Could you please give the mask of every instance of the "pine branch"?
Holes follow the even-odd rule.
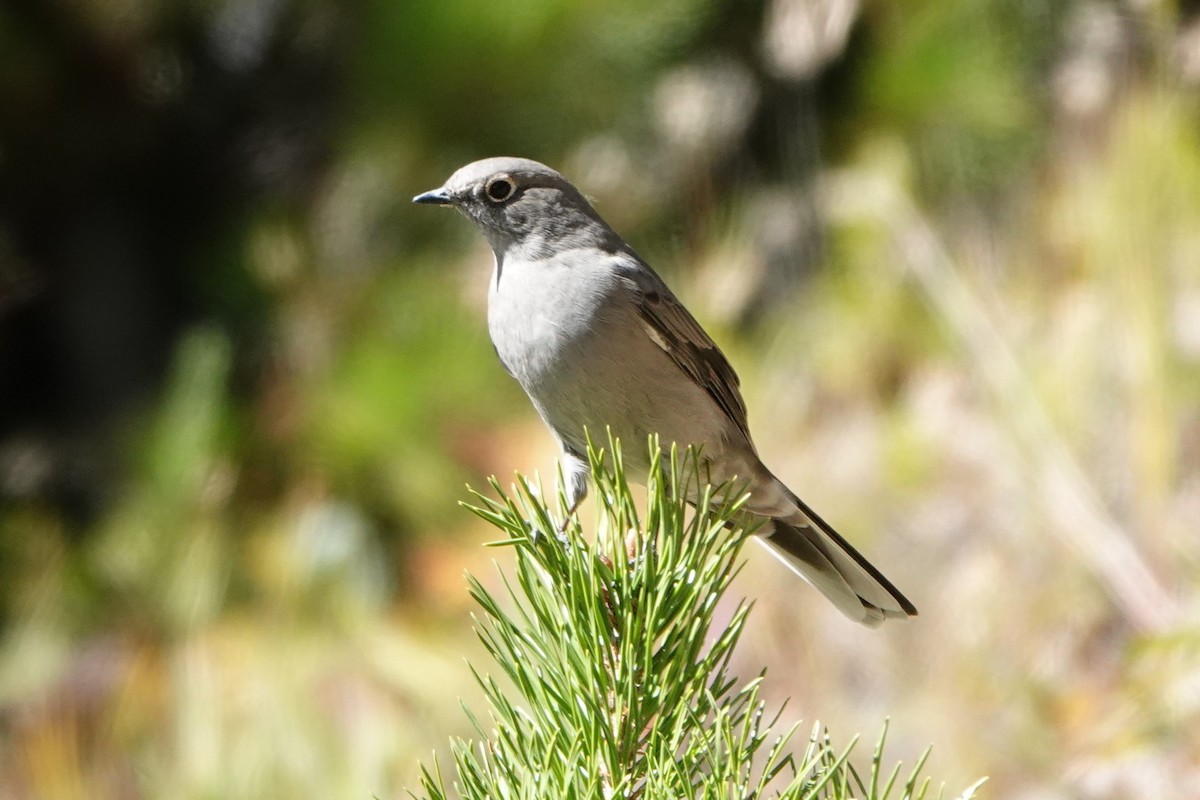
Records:
[[[853,743],[838,752],[818,725],[799,759],[789,749],[795,727],[777,732],[778,712],[770,716],[760,695],[763,675],[744,683],[731,674],[731,659],[751,606],[739,602],[724,627],[712,625],[719,602],[740,567],[738,557],[747,532],[735,526],[746,498],[726,486],[713,487],[701,480],[701,462],[693,453],[672,451],[664,464],[655,442],[644,514],[640,514],[622,470],[619,444],[610,441],[607,452],[589,449],[598,505],[596,542],[586,542],[577,517],[567,518],[567,500],[560,489],[553,514],[536,487],[522,477],[508,494],[492,479],[497,498],[477,493],[469,509],[501,530],[504,538],[492,544],[515,548],[515,580],[505,575],[505,604],[470,577],[470,593],[481,609],[476,631],[507,682],[476,670],[490,709],[487,722],[471,716],[480,742],[453,741],[454,791],[461,798],[741,798],[889,798],[900,768],[890,771],[881,784],[882,736],[865,783],[848,762]],[[430,800],[450,797],[437,762],[432,771],[423,767],[423,789]],[[902,799],[926,798],[930,782],[917,782],[923,758],[902,789]],[[972,797],[978,783],[961,796]],[[701,498],[693,509],[687,498]]]

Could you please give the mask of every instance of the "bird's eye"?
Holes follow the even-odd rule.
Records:
[[[497,177],[490,180],[485,187],[485,192],[489,200],[498,203],[505,201],[511,197],[515,191],[515,185],[508,177]]]

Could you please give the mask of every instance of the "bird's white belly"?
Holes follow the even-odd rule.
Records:
[[[602,296],[579,297],[580,282],[565,269],[542,263],[533,269],[527,264],[509,264],[493,279],[489,299],[489,331],[501,360],[526,391],[542,418],[568,449],[581,454],[586,451],[586,431],[597,444],[604,443],[609,429],[622,443],[626,463],[635,478],[647,467],[646,442],[648,435],[658,434],[662,443],[701,444],[711,456],[724,449],[723,431],[729,428],[718,407],[702,388],[693,383],[646,331],[630,299],[598,282],[589,282],[591,290]]]

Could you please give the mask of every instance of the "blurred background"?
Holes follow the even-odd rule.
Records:
[[[408,204],[466,161],[504,153],[541,159],[571,176],[707,325],[740,373],[764,460],[891,576],[922,609],[919,619],[870,631],[854,626],[755,547],[737,589],[757,601],[739,667],[747,678],[768,664],[767,693],[789,719],[822,720],[841,743],[891,717],[891,755],[910,760],[932,743],[929,773],[957,789],[990,774],[986,796],[1027,799],[1200,797],[1200,4],[1189,0],[752,0],[748,2],[317,0],[8,0],[0,8],[0,795],[9,798],[401,798],[449,735],[469,731],[458,697],[479,708],[465,657],[480,663],[462,571],[498,582],[491,532],[455,505],[490,474],[553,473],[554,446],[486,340],[484,306],[491,253],[458,215]]]

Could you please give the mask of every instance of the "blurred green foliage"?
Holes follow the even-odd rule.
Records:
[[[330,2],[326,0],[10,0],[0,11],[0,795],[7,797],[399,797],[418,782],[417,760],[461,726],[454,697],[474,691],[460,655],[471,650],[461,569],[479,566],[481,531],[455,507],[464,482],[551,466],[552,444],[490,351],[482,318],[490,256],[463,221],[408,205],[465,161],[505,153],[539,158],[567,172],[705,320],[740,372],[765,460],[916,596],[922,618],[871,636],[841,627],[792,579],[753,559],[743,588],[761,607],[743,640],[744,670],[771,665],[763,696],[842,730],[871,730],[891,714],[893,743],[907,760],[932,741],[953,785],[990,773],[995,796],[1188,798],[1200,775],[1200,704],[1196,703],[1200,498],[1200,25],[1189,3],[1088,0],[664,2]]]

